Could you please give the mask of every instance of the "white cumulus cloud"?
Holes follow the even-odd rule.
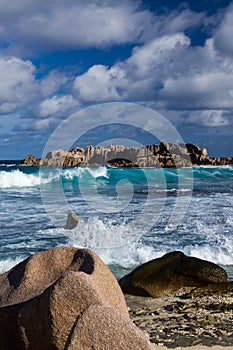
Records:
[[[233,5],[231,5],[225,15],[219,27],[216,31],[214,35],[214,42],[216,49],[223,53],[228,55],[229,54],[232,58],[233,52],[233,39],[232,41],[233,33]]]
[[[170,64],[171,59],[176,57],[178,53],[182,53],[185,48],[189,45],[190,41],[183,33],[166,36],[151,41],[142,46],[135,47],[130,58],[122,62],[119,62],[110,67],[99,65],[92,66],[88,71],[81,75],[76,77],[74,84],[74,89],[81,100],[88,102],[98,101],[121,100],[130,98],[135,99],[147,99],[153,96],[154,87],[158,84],[161,84],[162,79],[166,76],[171,69]]]
[[[0,91],[0,113],[9,113],[14,111],[15,109],[25,105],[33,96],[36,91],[35,77],[34,76],[35,72],[35,68],[33,64],[29,61],[25,61],[19,58],[14,57],[10,58],[0,58],[0,74],[1,78]]]
[[[53,48],[66,49],[98,47],[111,47],[116,44],[139,43],[143,43],[156,37],[167,35],[175,32],[184,31],[188,28],[200,25],[204,20],[204,13],[197,13],[189,9],[177,10],[165,15],[159,15],[151,11],[143,5],[143,1],[135,0],[108,0],[103,1],[95,0],[86,1],[78,0],[60,1],[62,0],[41,1],[37,0],[31,1],[27,0],[17,1],[12,1],[0,0],[0,18],[2,27],[0,31],[0,38],[12,43],[7,50],[12,50],[12,45],[19,51],[18,43],[22,44],[24,51],[29,46],[35,50],[40,47],[46,50]]]
[[[0,72],[1,76],[0,95],[0,114],[23,110],[31,122],[21,124],[18,130],[42,131],[54,127],[65,114],[86,104],[108,101],[152,101],[154,108],[159,108],[165,111],[172,110],[174,114],[174,120],[180,120],[183,124],[219,128],[232,126],[232,115],[224,112],[233,109],[233,63],[232,59],[233,47],[232,41],[233,31],[233,7],[229,6],[222,17],[218,16],[218,22],[215,29],[208,33],[208,38],[203,45],[193,46],[187,30],[193,27],[199,27],[213,19],[206,17],[204,13],[196,13],[188,9],[180,9],[161,15],[146,8],[142,1],[124,0],[117,1],[109,0],[70,0],[65,2],[61,0],[8,1],[0,0],[0,40],[10,43],[4,54],[0,53]],[[130,56],[109,65],[102,50],[103,64],[94,64],[81,74],[73,76],[66,74],[67,66],[63,70],[53,70],[44,76],[39,75],[35,66],[31,61],[22,58],[6,56],[13,48],[17,51],[26,54],[28,50],[33,52],[58,49],[73,49],[106,48],[130,43],[134,45]],[[179,110],[179,118],[175,112]]]
[[[38,45],[43,46],[67,48],[112,46],[112,44],[121,44],[136,41],[140,41],[142,37],[146,35],[147,28],[151,26],[153,15],[148,9],[141,9],[141,5],[140,1],[88,1],[76,1],[72,0],[65,2],[53,0],[44,4],[37,0],[27,6],[27,0],[22,1],[22,6],[3,0],[0,3],[0,7],[3,11],[0,17],[9,19],[5,22],[5,35],[11,35],[26,43],[32,44],[36,41]]]
[[[87,72],[80,76],[76,77],[74,84],[74,88],[77,92],[80,99],[87,102],[94,101],[99,101],[118,100],[122,97],[119,89],[127,87],[127,82],[125,78],[125,74],[124,70],[117,66],[109,68],[103,65],[95,65],[90,68]]]
[[[47,117],[53,115],[57,115],[64,114],[64,112],[70,110],[71,108],[78,107],[78,101],[74,99],[75,98],[71,95],[67,95],[61,96],[56,95],[51,98],[48,98],[41,102],[39,106],[39,113],[42,118]]]
[[[16,57],[8,57],[0,56],[0,75],[1,79],[0,90],[0,114],[7,114],[12,113],[22,108],[23,109],[28,110],[32,109],[42,101],[51,97],[55,93],[67,82],[67,78],[64,73],[55,70],[50,72],[41,79],[37,79],[37,71],[35,66],[30,60],[26,60]],[[74,100],[71,96],[70,100],[66,96],[63,96],[60,103],[74,105]]]

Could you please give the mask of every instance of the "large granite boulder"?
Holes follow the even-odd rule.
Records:
[[[0,276],[0,306],[4,306],[16,304],[29,300],[41,294],[46,289],[59,279],[67,270],[74,268],[78,271],[83,263],[83,259],[78,258],[80,250],[72,247],[58,247],[48,250],[42,251],[31,256]]]
[[[122,317],[120,313],[108,306],[100,305],[92,305],[82,314],[75,327],[67,350],[74,350],[81,349],[86,350],[91,349],[95,350],[99,349],[125,350],[152,350],[153,348],[149,341],[142,337],[141,331],[135,327],[131,320]]]
[[[94,318],[104,318],[106,314],[112,315],[112,322],[106,330],[101,329],[108,321],[97,322],[85,337],[85,342],[90,336],[90,343],[95,337],[92,332],[99,334],[107,332],[110,338],[117,338],[120,343],[121,333],[115,334],[116,325],[114,319],[115,312],[127,327],[123,330],[128,334],[135,333],[143,344],[142,348],[150,349],[150,345],[146,336],[137,329],[130,320],[124,297],[114,276],[103,262],[95,253],[88,249],[79,249],[68,247],[59,247],[38,253],[25,260],[9,271],[0,276],[0,348],[5,350],[40,349],[48,350],[53,349],[64,350],[71,346],[74,335],[76,340],[79,333],[81,338],[83,328],[79,329],[80,320],[88,320],[83,316],[90,307],[100,307],[109,311],[98,315],[99,309],[94,313],[95,308],[90,309]],[[94,347],[89,347],[97,350],[108,349],[99,345],[100,339]],[[80,345],[77,349],[85,349],[81,341]]]
[[[166,254],[160,258],[155,259],[139,266],[118,281],[124,293],[136,295],[156,297],[171,293],[183,287],[201,287],[213,283],[227,282],[227,275],[224,269],[213,263],[193,257],[188,257],[183,253],[178,251]]]

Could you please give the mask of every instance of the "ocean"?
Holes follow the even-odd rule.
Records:
[[[118,278],[139,264],[172,251],[182,251],[186,254],[211,261],[224,267],[228,274],[229,279],[233,281],[233,167],[200,167],[176,169],[135,168],[87,167],[66,168],[62,169],[55,168],[21,167],[15,165],[13,161],[3,161],[0,167],[0,211],[1,215],[0,246],[0,273],[6,271],[33,253],[60,245],[92,248],[103,260]],[[74,230],[64,228],[69,210],[75,212],[82,220]]]

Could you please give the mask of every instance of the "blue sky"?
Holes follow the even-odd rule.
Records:
[[[154,109],[159,112],[173,124],[186,142],[192,142],[208,148],[210,155],[233,156],[233,2],[225,0],[179,1],[101,0],[50,0],[18,0],[12,1],[0,0],[0,137],[0,159],[16,159],[23,158],[29,153],[41,156],[45,143],[57,126],[71,114],[85,107],[104,102],[135,102]]]

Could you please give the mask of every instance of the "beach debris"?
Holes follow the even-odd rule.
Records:
[[[81,220],[75,213],[71,212],[70,212],[67,217],[67,219],[65,227],[66,229],[70,229],[70,230],[75,228]]]
[[[124,293],[135,295],[157,297],[171,293],[183,287],[202,287],[212,283],[216,283],[227,282],[227,275],[224,269],[217,265],[208,261],[188,256],[181,252],[177,251],[166,254],[160,258],[155,259],[145,263],[137,267],[131,272],[119,280],[119,283]]]
[[[224,293],[218,294],[197,294],[184,299],[183,295],[180,291],[172,295],[163,296],[156,298],[125,295],[131,318],[138,327],[149,334],[151,342],[157,345],[162,344],[168,348],[172,348],[187,349],[187,346],[192,346],[196,345],[195,349],[200,350],[203,345],[208,347],[216,346],[216,349],[233,349],[233,334],[232,330],[233,314],[233,294],[228,290],[232,288],[227,288]]]
[[[42,349],[53,349],[62,350],[85,349],[90,348],[94,350],[115,349],[123,350],[127,349],[146,350],[153,350],[148,337],[139,329],[130,320],[125,300],[117,281],[112,273],[99,257],[92,251],[88,249],[79,249],[71,247],[56,247],[33,255],[0,276],[0,347],[5,350]]]

